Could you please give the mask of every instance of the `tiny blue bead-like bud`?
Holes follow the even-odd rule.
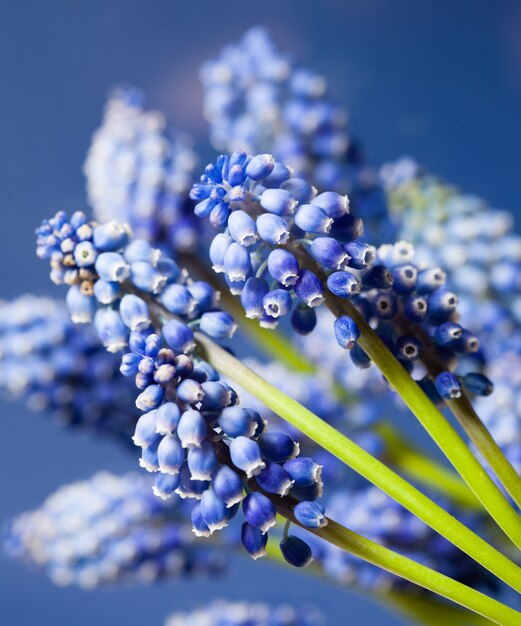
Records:
[[[118,312],[110,309],[97,309],[94,319],[94,325],[97,333],[106,349],[110,352],[117,352],[125,348],[128,342],[128,330],[123,322]]]
[[[338,343],[343,349],[352,349],[356,343],[360,336],[360,329],[354,320],[348,316],[341,316],[335,320],[334,327],[335,336]]]
[[[257,474],[266,466],[262,459],[260,447],[256,442],[244,436],[239,436],[232,440],[229,447],[231,459],[234,465],[245,472],[248,478]]]
[[[216,306],[219,299],[219,293],[210,285],[206,282],[202,281],[195,281],[188,285],[187,288],[195,304],[195,310],[201,312],[207,310]]]
[[[349,200],[347,196],[339,194],[335,192],[327,191],[329,192],[324,192],[318,195],[313,199],[313,203],[322,208],[330,218],[336,220],[345,215],[349,212]]]
[[[120,371],[124,376],[129,377],[135,376],[138,372],[138,368],[142,357],[138,354],[130,353],[125,353],[122,358],[122,362],[120,366]]]
[[[275,463],[269,462],[266,467],[256,476],[256,480],[260,487],[266,492],[276,494],[282,496],[286,496],[289,492],[294,483],[289,475],[279,464]]]
[[[149,335],[145,339],[145,351],[146,355],[152,358],[156,358],[158,355],[161,348],[162,342],[161,337],[154,333]]]
[[[243,546],[254,560],[262,557],[266,555],[266,547],[268,539],[268,534],[261,531],[260,529],[256,528],[247,522],[244,522],[241,528],[241,541]]]
[[[420,294],[428,294],[440,288],[445,284],[446,278],[445,272],[439,268],[429,268],[418,272],[416,290]]]
[[[245,177],[245,173],[241,165],[235,164],[230,167],[228,174],[228,181],[232,187],[243,184]]]
[[[181,412],[178,406],[172,402],[165,402],[156,410],[155,424],[156,432],[162,435],[166,435],[175,431],[180,420]]]
[[[127,244],[129,236],[129,229],[125,225],[115,221],[111,221],[96,227],[93,232],[93,241],[96,248],[102,251],[113,251],[122,248]]]
[[[310,457],[298,457],[293,459],[286,461],[283,466],[286,471],[294,482],[296,487],[306,487],[321,482],[321,476],[322,466],[318,464]]]
[[[392,274],[388,268],[382,265],[374,265],[365,272],[362,277],[362,281],[364,289],[389,289],[393,284],[393,278]]]
[[[74,258],[75,262],[78,267],[88,267],[94,265],[95,262],[98,255],[98,251],[90,241],[82,241],[75,246],[74,251]]]
[[[205,218],[209,216],[213,209],[218,203],[218,200],[214,198],[209,197],[202,200],[195,205],[194,209],[194,213],[197,217],[201,218]]]
[[[217,422],[225,434],[231,437],[236,437],[240,436],[251,437],[255,433],[257,426],[256,422],[253,420],[249,411],[241,407],[228,407],[223,409],[217,420]]]
[[[361,287],[357,278],[349,272],[345,271],[337,271],[329,275],[327,282],[328,289],[336,296],[348,299],[360,293]]]
[[[301,273],[294,287],[295,294],[309,307],[315,307],[319,306],[324,302],[323,289],[322,283],[312,271],[304,269]]]
[[[468,330],[464,329],[461,337],[457,341],[453,347],[457,352],[464,354],[469,354],[477,352],[479,349],[479,341],[477,337],[472,333]]]
[[[232,295],[239,295],[242,293],[242,289],[243,289],[246,281],[242,280],[243,281],[233,281],[228,278],[228,276],[225,276],[225,281],[228,286],[229,290]]]
[[[130,275],[130,267],[121,254],[114,252],[104,252],[97,257],[95,265],[96,270],[100,278],[109,282],[122,282]]]
[[[308,566],[313,560],[311,549],[307,543],[301,539],[293,535],[291,535],[280,542],[280,549],[285,559],[289,564],[299,568]]]
[[[180,483],[175,492],[182,498],[197,499],[201,499],[202,494],[208,489],[209,483],[208,481],[204,481],[192,480],[187,464],[183,464],[179,473],[180,479]]]
[[[445,399],[455,399],[461,397],[461,385],[458,378],[450,372],[443,372],[436,377],[435,382],[436,389],[440,396]]]
[[[343,241],[349,241],[357,239],[363,236],[364,232],[362,219],[349,214],[348,214],[336,219],[330,232],[331,236]]]
[[[408,294],[415,290],[416,286],[417,276],[418,273],[416,267],[410,264],[405,264],[394,267],[392,271],[393,277],[393,289],[399,293],[404,294]]]
[[[272,277],[285,287],[293,286],[297,281],[299,277],[299,266],[296,257],[288,251],[281,249],[275,249],[270,252],[268,259],[268,271]]]
[[[288,223],[283,218],[277,215],[265,213],[258,217],[256,222],[257,230],[262,240],[273,245],[285,244],[288,240],[290,235]]]
[[[393,292],[385,291],[379,291],[371,300],[374,313],[381,319],[391,319],[396,315],[397,309],[397,301],[396,296]]]
[[[352,361],[355,366],[361,369],[367,369],[371,364],[371,359],[360,346],[359,344],[355,344],[355,346],[351,349],[349,354]]]
[[[152,473],[153,472],[159,472],[159,464],[157,454],[158,446],[160,441],[160,437],[157,437],[146,449],[142,449],[141,457],[139,460],[139,465],[147,471]]]
[[[344,244],[345,250],[350,257],[348,264],[352,268],[360,270],[366,269],[370,265],[373,263],[375,256],[374,248],[367,244],[358,240],[357,240]]]
[[[132,438],[135,445],[145,449],[150,445],[157,440],[156,423],[156,411],[152,411],[142,414],[136,423],[135,432]]]
[[[441,324],[435,328],[434,339],[439,345],[446,346],[454,345],[463,335],[463,327],[458,323],[449,321]]]
[[[275,166],[275,160],[271,154],[260,154],[253,157],[246,166],[245,173],[251,180],[258,181],[267,177],[273,170]]]
[[[428,301],[425,296],[415,295],[411,295],[406,301],[404,305],[404,314],[407,319],[413,322],[422,322],[426,318],[428,311]]]
[[[247,495],[242,502],[243,513],[246,520],[250,525],[264,533],[276,524],[276,510],[274,505],[268,497],[258,492],[254,492]]]
[[[210,381],[202,382],[202,388],[204,392],[204,396],[202,400],[202,410],[205,411],[211,410],[212,411],[219,410],[230,405],[231,399],[231,395],[227,387],[217,381]]]
[[[199,448],[193,448],[188,451],[187,457],[187,461],[191,474],[192,480],[210,480],[217,466],[218,462],[213,445],[208,441],[204,441]]]
[[[317,322],[317,317],[315,311],[307,306],[301,304],[294,308],[291,318],[291,323],[294,330],[301,335],[307,335],[313,331]]]
[[[212,269],[217,273],[222,273],[225,271],[224,266],[224,257],[229,247],[233,241],[228,233],[220,233],[215,236],[210,245],[209,250],[209,256],[212,263]]]
[[[131,265],[136,262],[146,262],[155,267],[160,255],[160,251],[152,246],[149,242],[143,239],[134,239],[126,247],[123,254],[126,261]]]
[[[166,435],[161,440],[158,447],[158,461],[160,471],[166,474],[178,474],[182,465],[185,460],[186,452],[177,436],[173,435]]]
[[[269,432],[262,435],[258,442],[263,455],[267,459],[273,462],[278,463],[284,462],[294,458],[299,454],[299,444],[293,441],[286,433],[278,432]]]
[[[144,300],[132,294],[125,294],[120,303],[120,314],[123,321],[129,328],[132,332],[139,332],[149,327],[151,323],[148,307]]]
[[[428,376],[424,376],[426,377],[416,382],[419,386],[428,397],[434,404],[438,405],[442,404],[442,399],[436,388],[434,381]]]
[[[208,537],[212,534],[207,524],[202,515],[200,502],[196,502],[192,509],[191,513],[192,529],[196,537]]]
[[[267,189],[261,194],[260,203],[263,208],[270,213],[281,216],[286,215],[291,215],[296,205],[296,201],[289,192],[283,189]]]
[[[295,517],[300,523],[309,528],[320,528],[326,526],[328,522],[324,512],[324,507],[318,503],[314,502],[305,501],[297,503],[293,510]]]
[[[201,514],[211,533],[212,533],[216,530],[220,530],[228,525],[228,510],[225,504],[216,494],[212,489],[207,489],[202,495],[200,503],[200,508]]]
[[[199,323],[199,327],[201,331],[214,338],[221,339],[231,338],[237,328],[237,325],[231,315],[224,311],[214,311],[204,313],[200,318]]]
[[[464,376],[462,381],[465,388],[474,395],[479,396],[488,396],[494,391],[494,385],[490,379],[481,373],[473,372],[475,373],[469,373]]]
[[[299,206],[295,214],[294,220],[296,225],[303,231],[313,233],[329,233],[332,225],[333,221],[322,208],[313,204],[304,204]]]
[[[291,295],[288,291],[281,289],[276,289],[268,292],[263,299],[263,308],[268,315],[274,318],[282,317],[286,315],[291,311],[292,303]]]
[[[339,270],[346,269],[348,265],[349,256],[340,243],[338,243],[335,239],[327,237],[317,237],[313,242],[310,248],[310,253],[316,261],[320,263],[323,267]]]
[[[162,274],[154,267],[150,263],[143,261],[132,262],[130,269],[130,275],[132,283],[139,289],[147,293],[155,294],[159,293],[166,283],[168,278]]]
[[[223,500],[228,508],[233,506],[241,501],[243,497],[243,485],[240,476],[229,467],[225,465],[221,465],[215,474],[212,481],[212,487],[217,495]]]
[[[312,185],[302,178],[293,178],[295,177],[286,179],[280,186],[281,188],[289,191],[293,198],[295,198],[300,204],[309,203],[313,198],[316,193],[316,189]]]
[[[285,165],[281,163],[276,161],[275,166],[273,170],[266,179],[263,180],[263,184],[267,187],[278,187],[280,186],[291,177],[291,169]]]
[[[121,285],[116,282],[110,282],[99,279],[94,284],[93,290],[95,298],[100,304],[107,305],[113,303],[120,298],[121,292]]]
[[[160,301],[168,311],[177,315],[190,315],[196,306],[196,303],[192,295],[186,286],[177,284],[170,284],[161,292]]]
[[[249,252],[237,242],[233,242],[228,248],[224,256],[224,270],[229,280],[234,281],[245,281],[250,275],[252,271],[251,260]]]
[[[428,297],[428,317],[429,321],[436,324],[448,321],[457,308],[458,300],[455,294],[447,290],[440,288],[430,293]]]
[[[230,215],[227,223],[229,232],[234,241],[245,247],[255,244],[258,238],[255,220],[243,210],[235,210]]]
[[[419,358],[422,346],[422,342],[413,336],[407,336],[405,335],[398,338],[396,345],[395,353],[398,359],[403,360],[414,360]]]
[[[184,448],[200,447],[202,443],[205,439],[207,434],[207,425],[205,419],[199,411],[189,410],[182,413],[177,429],[177,434]]]
[[[250,319],[260,318],[263,314],[263,298],[269,290],[268,284],[264,279],[260,278],[250,277],[246,282],[241,294],[241,303],[244,309],[246,317]]]
[[[170,348],[177,354],[189,353],[195,346],[195,340],[192,330],[184,323],[174,319],[167,322],[163,327],[162,331],[164,339]]]
[[[83,293],[78,285],[72,285],[68,290],[66,297],[66,302],[71,318],[74,323],[90,323],[93,319],[97,309],[96,300],[92,295],[88,295]]]
[[[203,183],[195,183],[190,191],[189,195],[191,200],[198,201],[205,199],[209,197],[212,190],[212,185]]]
[[[136,404],[137,408],[143,411],[149,411],[158,408],[164,397],[165,392],[164,388],[159,385],[149,385],[136,399]]]
[[[167,499],[173,494],[178,487],[180,482],[180,478],[178,474],[171,474],[157,473],[155,477],[154,484],[152,489],[154,494],[162,499]]]
[[[186,404],[195,404],[201,401],[204,396],[204,392],[200,383],[195,380],[187,378],[180,382],[176,389],[179,399]]]

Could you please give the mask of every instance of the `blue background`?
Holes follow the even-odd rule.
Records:
[[[172,0],[0,1],[0,297],[8,298],[26,291],[64,295],[49,284],[47,267],[34,258],[33,230],[40,220],[58,209],[72,210],[86,207],[81,167],[92,131],[97,127],[109,87],[125,81],[145,89],[150,107],[160,108],[175,125],[193,133],[204,148],[205,126],[201,116],[201,92],[196,71],[202,62],[255,23],[269,26],[281,47],[294,52],[303,62],[327,75],[336,98],[349,107],[353,131],[364,140],[369,154],[376,163],[408,153],[461,187],[487,197],[493,204],[515,211],[521,207],[519,160],[521,140],[521,5],[516,1],[428,1],[400,0],[236,2],[176,2]],[[227,578],[193,584],[164,583],[158,587],[89,592],[56,589],[45,579],[2,557],[0,561],[0,622],[5,626],[36,624],[159,625],[168,611],[192,606],[208,598],[220,596],[316,603],[326,612],[329,624],[394,625],[403,623],[371,603],[298,574],[241,559]],[[121,471],[135,467],[135,460],[113,446],[63,431],[43,417],[30,414],[22,407],[1,403],[0,434],[2,457],[0,519],[36,505],[60,484],[89,476],[101,467]]]

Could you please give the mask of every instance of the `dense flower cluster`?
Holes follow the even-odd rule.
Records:
[[[62,423],[99,434],[115,436],[127,444],[140,414],[132,401],[132,387],[119,374],[119,359],[105,350],[91,327],[73,325],[63,303],[49,298],[26,295],[8,302],[0,302],[0,387],[6,391],[9,397],[22,399],[32,410],[48,412]]]
[[[222,155],[206,168],[200,182],[194,185],[190,196],[196,201],[195,214],[210,221],[221,232],[213,240],[209,251],[214,271],[223,273],[232,293],[240,294],[246,317],[259,319],[262,327],[274,328],[282,317],[291,314],[292,325],[297,332],[307,335],[316,325],[315,308],[323,304],[328,296],[350,300],[407,370],[412,372],[416,362],[431,363],[436,380],[429,379],[425,385],[438,399],[461,396],[461,382],[451,371],[458,356],[478,352],[479,344],[477,338],[457,322],[457,296],[444,287],[446,275],[440,268],[420,265],[415,262],[413,246],[405,242],[382,245],[377,249],[361,240],[363,221],[350,215],[348,198],[335,192],[318,193],[305,179],[293,177],[291,170],[268,154],[250,156],[239,149],[229,156]],[[356,343],[361,333],[352,317],[343,314],[334,321],[334,332],[339,345],[350,350],[351,357],[358,367],[368,367],[370,359]]]
[[[447,272],[449,284],[461,294],[465,307],[473,314],[469,316],[476,331],[483,329],[496,332],[510,333],[513,323],[521,324],[521,238],[513,230],[514,218],[511,213],[491,208],[486,201],[476,196],[461,192],[435,176],[423,172],[415,162],[409,159],[404,159],[382,167],[381,176],[389,201],[390,218],[396,222],[403,236],[414,243],[420,262],[441,265]]]
[[[197,160],[188,137],[167,128],[164,117],[158,112],[145,110],[143,94],[133,88],[120,88],[112,94],[106,106],[102,125],[94,134],[84,167],[87,183],[88,198],[94,212],[94,217],[102,223],[113,220],[130,223],[136,235],[157,243],[164,243],[175,250],[185,252],[195,249],[200,228],[190,211],[188,193],[194,179],[194,170]]]
[[[61,212],[37,230],[38,255],[51,260],[51,275],[55,281],[71,284],[66,299],[73,320],[85,322],[92,320],[102,342],[110,353],[129,349],[122,357],[121,372],[134,380],[139,391],[135,404],[143,413],[136,425],[133,443],[142,448],[141,466],[155,474],[154,493],[164,499],[173,494],[196,501],[191,513],[194,532],[199,536],[208,536],[228,525],[241,504],[245,520],[242,530],[242,543],[254,558],[264,555],[268,531],[276,522],[276,507],[272,500],[289,494],[300,501],[295,507],[295,514],[306,526],[319,527],[327,523],[322,507],[314,502],[321,494],[320,466],[310,458],[298,456],[299,446],[285,433],[265,432],[266,424],[256,411],[238,406],[238,396],[231,386],[219,381],[219,375],[207,362],[196,357],[194,327],[213,338],[224,339],[232,335],[236,326],[232,316],[216,308],[217,292],[207,283],[191,281],[175,262],[141,239],[131,239],[129,229],[113,221],[100,226],[87,222],[85,214],[75,213],[70,220]],[[245,480],[257,489],[245,495]]]
[[[149,479],[135,474],[117,475],[101,472],[87,480],[64,486],[47,498],[40,508],[22,514],[6,525],[5,546],[11,556],[25,561],[44,572],[56,584],[62,586],[73,585],[88,589],[104,585],[136,582],[148,584],[165,577],[183,577],[199,573],[214,574],[222,569],[224,563],[222,553],[206,546],[202,550],[192,533],[181,503],[160,501],[151,494]]]
[[[440,572],[473,587],[494,586],[495,579],[471,559],[382,492],[371,484],[348,489],[340,489],[327,501],[328,510],[334,519],[352,530]],[[408,585],[408,583],[320,539],[312,538],[310,542],[313,547],[316,561],[333,580],[344,584],[349,583],[367,591],[381,591],[392,587]],[[482,531],[482,522],[480,517],[458,511],[458,518],[463,519],[466,525]],[[442,506],[447,510],[457,512],[445,501]]]
[[[297,609],[285,604],[273,607],[264,603],[245,603],[247,602],[216,600],[206,606],[187,613],[176,612],[168,616],[165,622],[165,626],[306,626],[322,626],[324,621],[320,613],[312,607],[305,607]]]

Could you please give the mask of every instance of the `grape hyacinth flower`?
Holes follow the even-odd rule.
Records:
[[[175,251],[184,252],[196,249],[200,228],[191,213],[188,194],[194,179],[194,170],[197,160],[189,138],[168,128],[164,117],[158,112],[145,110],[143,95],[135,88],[119,88],[113,92],[106,105],[102,124],[93,136],[84,167],[89,202],[93,209],[95,219],[101,222],[116,221],[129,223],[136,235],[157,244],[163,244]]]
[[[64,486],[48,497],[38,509],[24,513],[10,521],[6,527],[4,543],[9,556],[23,561],[43,572],[58,586],[77,586],[88,589],[102,586],[129,583],[153,583],[162,578],[182,578],[199,574],[211,575],[220,572],[225,564],[220,550],[207,547],[202,549],[191,532],[182,503],[172,501],[164,502],[153,497],[147,477],[131,473],[119,476],[100,471],[89,479]]]
[[[143,240],[131,238],[129,230],[112,221],[100,226],[88,222],[83,214],[75,213],[70,220],[61,212],[46,222],[37,230],[38,255],[51,260],[51,275],[56,282],[66,282],[77,298],[66,298],[72,317],[88,308],[95,329],[109,352],[128,351],[122,356],[121,369],[123,375],[134,380],[139,393],[135,405],[144,414],[137,420],[133,441],[142,451],[140,466],[155,474],[154,494],[165,499],[175,493],[181,498],[195,500],[191,515],[195,535],[206,537],[227,526],[241,506],[248,532],[242,532],[245,547],[255,558],[262,555],[268,531],[276,522],[276,498],[290,496],[303,501],[317,499],[323,488],[318,471],[303,491],[297,486],[299,475],[293,476],[284,469],[284,464],[298,456],[300,447],[284,432],[266,432],[266,424],[255,410],[240,406],[236,391],[228,384],[220,381],[218,372],[195,351],[197,332],[219,339],[231,337],[236,327],[233,317],[216,307],[217,293],[209,284],[193,282],[175,262]],[[92,248],[91,263],[82,267],[88,274],[86,279],[74,263],[78,250],[87,244]],[[65,247],[73,261],[67,266],[62,252]],[[107,289],[116,295],[107,302],[104,294]]]
[[[419,378],[425,375],[423,367],[428,361],[434,376],[454,369],[458,359],[479,352],[479,343],[476,337],[457,322],[457,296],[445,288],[445,274],[441,268],[424,266],[415,262],[413,246],[403,241],[376,248],[361,240],[362,221],[350,215],[348,198],[332,191],[320,193],[303,179],[293,177],[291,170],[267,153],[251,156],[238,149],[229,156],[221,154],[215,162],[207,166],[200,182],[194,185],[191,195],[196,203],[194,211],[197,216],[208,219],[220,231],[209,250],[215,272],[223,273],[232,293],[240,294],[246,316],[259,320],[261,327],[274,328],[282,317],[291,315],[292,325],[297,332],[310,333],[316,320],[315,309],[334,296],[351,302],[407,371],[412,372],[418,363]],[[356,365],[366,367],[371,362],[357,344],[360,333],[357,323],[348,315],[341,315],[334,321],[335,336],[340,346],[349,350]],[[437,393],[437,401],[444,396]]]
[[[190,612],[176,612],[168,616],[165,622],[165,626],[212,626],[276,626],[322,626],[324,622],[321,613],[312,607],[306,606],[297,609],[286,604],[273,607],[261,602],[250,603],[239,601],[216,600],[203,607]]]
[[[91,327],[73,324],[63,303],[49,298],[24,295],[13,300],[0,302],[0,388],[7,392],[8,397],[24,401],[32,410],[46,412],[63,424],[99,435],[110,435],[127,444],[140,414],[131,400],[132,386],[119,375],[119,359],[105,350]]]

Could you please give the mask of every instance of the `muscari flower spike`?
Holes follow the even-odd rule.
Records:
[[[75,213],[69,221],[63,212],[44,222],[37,232],[38,255],[51,260],[51,275],[56,282],[70,284],[67,302],[73,319],[82,313],[81,321],[92,321],[105,347],[111,352],[128,351],[122,356],[121,373],[134,380],[139,392],[135,406],[144,413],[137,422],[133,440],[142,450],[140,465],[155,476],[154,493],[164,499],[175,493],[181,498],[195,500],[191,515],[194,533],[199,536],[209,536],[228,525],[241,506],[245,521],[255,532],[243,534],[245,547],[254,557],[261,556],[257,533],[264,535],[276,523],[276,498],[291,496],[300,501],[314,500],[321,495],[322,485],[319,473],[303,489],[296,485],[298,479],[284,470],[284,464],[298,456],[300,447],[284,432],[266,432],[266,424],[255,410],[239,406],[238,393],[228,384],[221,381],[215,369],[196,354],[196,328],[217,339],[232,336],[236,326],[230,315],[216,307],[218,295],[209,284],[192,281],[175,262],[143,240],[131,238],[129,228],[113,222],[98,226],[87,222],[83,214]],[[93,250],[88,262],[79,269],[76,260],[86,241]],[[67,250],[71,262],[65,263],[63,249]],[[106,300],[106,291],[116,295]],[[244,494],[246,484],[253,493]]]
[[[106,105],[101,126],[94,133],[84,166],[88,199],[96,219],[100,222],[115,220],[119,222],[128,222],[137,235],[156,244],[162,244],[179,252],[191,251],[196,248],[201,228],[191,213],[188,194],[194,179],[194,170],[197,160],[189,138],[168,128],[164,117],[156,111],[147,111],[144,107],[144,96],[136,89],[127,87],[114,90]]]
[[[190,196],[196,203],[194,211],[197,216],[208,219],[220,232],[210,247],[210,258],[215,272],[223,273],[232,293],[239,295],[247,317],[259,320],[261,327],[274,328],[284,316],[291,316],[292,325],[297,332],[310,333],[316,322],[316,310],[330,296],[350,300],[406,369],[412,373],[416,366],[417,378],[424,377],[423,362],[431,361],[438,373],[453,371],[459,360],[474,356],[480,366],[482,358],[477,337],[458,323],[458,297],[445,287],[446,273],[440,268],[416,263],[413,245],[402,241],[375,248],[362,240],[363,222],[349,213],[349,198],[332,191],[320,193],[303,179],[294,177],[291,169],[268,154],[252,156],[238,149],[230,155],[220,155],[215,162],[207,166],[200,182],[194,185]],[[342,315],[333,324],[338,345],[349,350],[354,363],[360,367],[368,367],[370,360],[357,343],[361,331],[349,315]],[[434,391],[437,402],[456,393],[439,386]],[[303,323],[303,309],[308,316]]]
[[[252,602],[216,600],[203,607],[197,609],[191,612],[176,612],[168,616],[165,622],[165,626],[230,626],[291,626],[321,626],[325,623],[321,614],[317,609],[309,606],[295,608],[287,604],[274,606],[259,602]]]
[[[221,550],[201,548],[191,532],[182,503],[174,501],[163,502],[152,495],[148,477],[133,473],[118,476],[107,472],[99,472],[89,479],[63,486],[46,499],[38,509],[23,513],[6,524],[4,544],[9,556],[23,561],[43,572],[58,586],[78,586],[85,589],[128,583],[151,583],[164,578],[183,578],[199,574],[212,575],[222,571],[225,563]]]
[[[131,400],[132,386],[119,375],[120,359],[105,350],[91,327],[73,324],[63,303],[47,297],[24,295],[13,300],[0,302],[0,388],[6,391],[9,398],[24,401],[33,411],[46,412],[63,424],[99,435],[112,436],[127,444],[140,414]]]

